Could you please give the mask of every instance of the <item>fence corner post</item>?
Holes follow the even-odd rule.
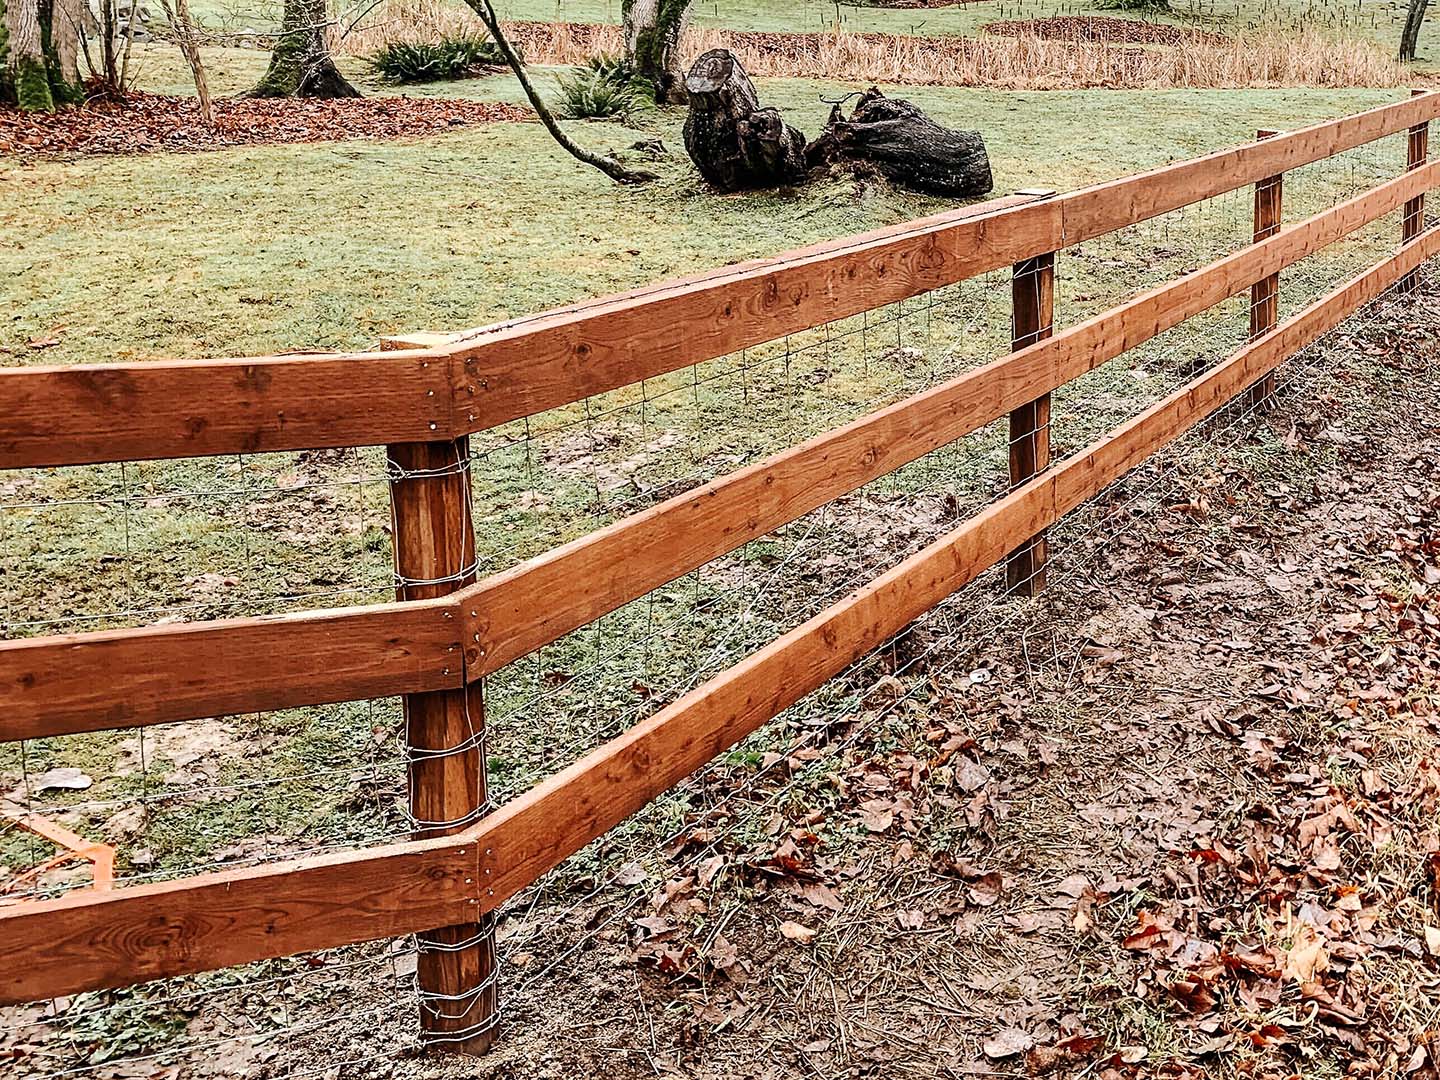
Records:
[[[1280,231],[1283,211],[1283,173],[1261,179],[1254,186],[1253,243],[1259,243]],[[1274,329],[1279,321],[1278,295],[1279,291],[1279,275],[1278,271],[1254,283],[1250,289],[1249,339],[1253,340]],[[1249,409],[1260,409],[1276,393],[1276,374],[1271,371],[1260,378],[1249,390],[1246,404]],[[1272,129],[1259,129],[1256,140],[1271,138],[1281,133]]]
[[[1021,349],[1052,336],[1054,317],[1054,284],[1055,252],[1048,252],[1015,263],[1012,272],[1012,351]],[[1047,393],[1009,413],[1009,478],[1012,489],[1047,469],[1050,463],[1050,421],[1051,395]],[[1008,556],[1006,568],[1007,594],[1029,597],[1036,595],[1044,589],[1047,546],[1045,534],[1041,532],[1027,540]]]
[[[394,557],[399,600],[431,599],[451,593],[476,579],[476,548],[471,512],[468,438],[397,444],[388,446]],[[409,694],[403,699],[408,760],[409,804],[417,839],[461,832],[487,810],[483,685],[478,681],[459,688]],[[497,1034],[498,1014],[493,919],[446,927],[420,934],[416,974],[422,1044],[427,1048],[476,1055],[488,1052]]]
[[[1428,160],[1429,121],[1425,121],[1408,129],[1406,171],[1412,171],[1425,165]],[[1425,197],[1423,193],[1405,203],[1402,218],[1402,244],[1410,242],[1423,231]],[[1419,273],[1417,269],[1405,275],[1398,284],[1399,292],[1412,292],[1418,287]],[[1412,89],[1411,97],[1429,93],[1424,89]]]

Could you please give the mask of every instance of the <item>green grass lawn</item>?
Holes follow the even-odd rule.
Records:
[[[0,331],[6,363],[60,363],[261,353],[284,348],[365,348],[387,332],[475,325],[936,211],[944,202],[881,188],[827,182],[786,194],[714,195],[701,188],[684,156],[678,111],[649,111],[632,128],[606,123],[574,123],[576,136],[596,147],[621,150],[645,135],[660,135],[671,152],[660,184],[625,190],[562,154],[538,124],[500,124],[409,143],[354,142],[0,165],[0,273],[8,283],[8,317]],[[903,92],[943,122],[980,128],[988,142],[999,192],[1040,185],[1063,190],[1244,140],[1259,126],[1291,127],[1396,99],[1391,91],[1219,91],[1015,93],[914,87]],[[784,81],[765,83],[762,93],[802,129],[816,131],[828,110],[821,100],[851,87]],[[453,84],[440,91],[515,99],[517,90],[507,77]],[[220,92],[249,84],[259,57],[242,53],[243,60],[216,67]],[[25,342],[59,328],[60,345],[36,354]]]

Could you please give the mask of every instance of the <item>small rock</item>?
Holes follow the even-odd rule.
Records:
[[[41,794],[57,790],[81,791],[89,789],[93,784],[93,779],[81,770],[73,767],[60,767],[49,770],[32,779],[29,786],[34,793]]]

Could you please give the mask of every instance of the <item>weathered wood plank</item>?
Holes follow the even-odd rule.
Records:
[[[1031,480],[898,566],[450,840],[430,840],[104,893],[74,893],[64,898],[0,908],[0,952],[9,962],[0,976],[0,1005],[189,973],[425,929],[475,918],[475,909],[490,910],[858,659],[1003,557],[1019,538],[1034,534],[1106,487],[1440,251],[1439,226],[1332,292],[1052,471]]]
[[[452,600],[311,611],[284,615],[84,633],[0,642],[0,742],[173,721],[457,687],[463,682],[460,606]]]
[[[394,936],[477,917],[475,847],[462,838],[419,841],[221,872],[105,892],[112,905],[98,909],[93,902],[101,894],[84,889],[56,899],[0,906],[0,951],[7,959],[0,967],[0,1005],[45,998],[96,988],[118,986]]]

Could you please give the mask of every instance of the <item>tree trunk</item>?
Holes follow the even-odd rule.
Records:
[[[6,0],[5,14],[7,95],[12,95],[17,106],[24,111],[52,111],[55,105],[45,61],[38,0]]]
[[[1429,0],[1410,0],[1402,33],[1398,58],[1403,62],[1413,62],[1417,56],[1418,40],[1428,6]]]
[[[16,98],[12,55],[10,46],[12,34],[10,29],[12,16],[6,0],[0,0],[0,103],[15,104]],[[12,4],[17,0],[7,0]]]
[[[655,100],[660,104],[686,104],[686,93],[680,65],[679,44],[691,0],[622,0],[622,21],[628,61],[635,76],[650,82],[654,86]]]
[[[84,94],[79,71],[80,44],[86,17],[90,14],[85,0],[39,0],[37,5],[41,21],[42,46],[46,59],[52,95],[57,103],[73,104],[83,100]]]
[[[757,91],[737,58],[725,49],[714,49],[700,56],[685,80],[690,109],[683,129],[686,150],[706,181],[725,192],[757,188],[770,188],[803,180],[806,174],[805,135],[785,123],[776,109],[760,107]]]
[[[908,100],[887,98],[875,87],[862,95],[848,120],[835,105],[824,133],[805,150],[810,166],[841,160],[869,163],[890,181],[918,191],[945,196],[971,197],[985,194],[994,187],[986,146],[978,132],[948,129],[936,123]]]
[[[203,62],[198,45],[198,35],[189,10],[188,0],[174,0],[173,7],[170,0],[160,0],[173,30],[180,50],[191,70],[197,93],[202,120],[208,125],[214,122],[213,109]]]
[[[84,0],[0,0],[0,99],[30,110],[50,110],[56,105],[74,103],[84,98],[78,67],[83,17],[89,14]]]
[[[326,0],[285,0],[282,26],[273,49],[268,70],[250,94],[255,97],[295,97],[328,98],[360,97],[360,93],[347,81],[334,64],[327,41],[328,14]]]
[[[100,0],[100,29],[102,68],[99,74],[105,86],[113,93],[119,93],[118,57],[115,48],[116,28],[118,24],[115,0]]]

